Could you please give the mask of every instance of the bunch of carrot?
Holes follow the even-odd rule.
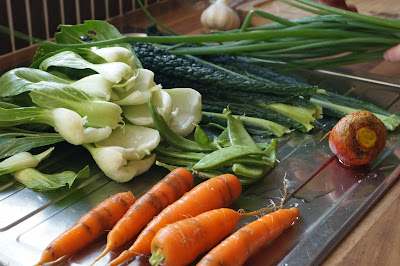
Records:
[[[102,234],[109,230],[106,247],[93,264],[109,252],[126,243],[138,234],[136,239],[130,248],[121,253],[118,257],[111,261],[108,265],[118,265],[138,255],[153,253],[149,261],[154,265],[185,265],[192,262],[202,254],[212,249],[199,263],[199,265],[231,265],[229,260],[235,253],[241,260],[234,259],[235,265],[239,261],[243,263],[252,253],[292,224],[298,215],[298,211],[295,207],[289,210],[282,209],[264,216],[240,229],[216,246],[221,240],[234,230],[240,218],[265,212],[267,208],[254,212],[246,213],[227,208],[241,195],[242,185],[239,179],[231,174],[225,174],[206,180],[193,188],[193,175],[185,168],[178,168],[173,170],[150,190],[134,202],[134,196],[129,192],[121,194],[130,196],[131,200],[115,200],[122,197],[118,194],[101,203],[80,219],[72,228],[68,230],[50,244],[37,265],[57,259],[65,255],[72,254],[81,249]],[[71,241],[83,230],[86,234],[87,241]],[[86,224],[85,220],[94,220]],[[232,245],[232,240],[239,244]],[[85,242],[78,246],[78,242]]]

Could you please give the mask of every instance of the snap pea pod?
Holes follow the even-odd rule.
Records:
[[[169,156],[177,158],[188,159],[200,161],[204,156],[206,156],[206,153],[198,152],[189,152],[178,150],[173,150],[160,146],[158,146],[155,150],[157,154],[158,155],[162,155]]]
[[[254,167],[252,166],[257,167],[261,166],[264,167],[271,167],[275,166],[275,163],[273,161],[269,160],[269,158],[265,156],[256,156],[258,157],[252,156],[243,156],[245,157],[235,158],[235,159],[231,161],[227,161],[225,164],[231,166],[236,163],[244,164]]]
[[[228,128],[225,128],[220,135],[215,138],[213,142],[219,147],[225,147],[231,145],[231,144],[229,136]]]
[[[157,160],[158,162],[162,162],[168,164],[172,164],[178,166],[185,167],[189,167],[189,169],[195,165],[198,161],[199,160],[195,160],[186,158],[179,158],[171,156],[166,156],[161,154],[157,154]]]
[[[270,167],[262,167],[258,166],[258,167],[253,166],[249,167],[250,166],[238,163],[235,163],[232,167],[233,172],[237,175],[245,176],[245,177],[257,179],[264,175],[266,171],[270,170]]]
[[[219,171],[215,170],[211,170],[209,171],[205,171],[199,172],[193,171],[194,174],[201,178],[211,178],[224,174],[224,172]],[[166,163],[158,161],[156,161],[156,165],[163,167],[171,171],[177,168],[181,168],[182,166],[173,165]],[[182,167],[190,171],[192,171],[192,168],[190,167]]]
[[[240,181],[243,185],[248,185],[255,182],[258,179],[254,178],[251,178],[244,176],[236,174],[230,171],[226,172],[227,171],[208,170],[204,170],[206,171],[196,172],[197,171],[193,172],[199,177],[202,178],[212,178],[226,173],[230,173],[235,174]]]
[[[254,149],[258,149],[258,148],[254,141],[247,131],[246,130],[243,125],[239,120],[241,118],[234,118],[231,113],[229,109],[224,109],[223,113],[227,116],[227,120],[228,126],[227,125],[230,140],[232,145],[241,145]]]
[[[191,167],[184,167],[176,165],[170,164],[163,162],[157,160],[155,163],[156,165],[167,169],[167,170],[171,171],[177,168],[184,168],[190,171],[191,171]]]
[[[162,116],[156,109],[152,103],[150,98],[147,102],[149,107],[152,118],[157,130],[158,130],[162,139],[170,145],[178,149],[185,151],[204,152],[208,152],[216,150],[216,146],[212,143],[206,144],[202,144],[192,141],[181,136],[172,131]]]
[[[264,143],[256,143],[246,130],[239,117],[234,117],[231,113],[229,109],[225,109],[223,114],[227,119],[227,127],[212,141],[206,133],[197,125],[194,134],[195,141],[188,140],[172,132],[165,121],[155,108],[150,101],[148,101],[151,114],[155,125],[161,136],[171,147],[166,148],[162,146],[157,147],[156,151],[157,155],[157,160],[156,164],[165,168],[171,170],[177,167],[183,167],[191,171],[196,175],[202,178],[211,178],[220,174],[229,173],[235,174],[243,184],[249,184],[257,180],[276,165],[277,140],[272,140],[270,144]]]
[[[266,156],[265,152],[257,148],[257,149],[247,147],[239,145],[233,145],[231,146],[217,150],[211,153],[204,157],[193,166],[193,170],[199,171],[200,170],[217,168],[222,165],[229,161],[232,161],[241,157],[251,155],[255,155]]]
[[[204,131],[199,125],[196,125],[195,131],[194,134],[194,138],[197,143],[204,145],[212,145],[212,141]]]
[[[193,170],[192,166],[188,165],[176,165],[180,162],[172,159],[174,158],[169,158],[172,160],[168,162],[161,159],[156,161],[156,165],[160,166],[169,170],[170,171],[179,167],[182,167],[188,170],[193,172],[198,177],[203,179],[212,178],[226,173],[230,173],[235,174],[243,185],[247,185],[255,182],[259,178],[254,176],[255,174],[247,171],[241,170],[244,168],[236,169],[236,173],[232,171],[233,165],[230,169],[226,168],[221,170],[213,169],[202,170],[200,171]],[[264,167],[266,173],[270,169],[270,167]]]

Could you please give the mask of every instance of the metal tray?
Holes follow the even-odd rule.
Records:
[[[280,164],[258,183],[244,188],[243,193],[235,204],[246,210],[255,210],[280,200],[282,189],[282,180],[286,173],[287,185],[290,198],[285,207],[296,206],[300,209],[300,217],[293,226],[254,255],[248,260],[247,265],[312,265],[320,263],[369,210],[400,176],[400,139],[398,131],[390,133],[385,149],[378,158],[366,168],[351,169],[343,167],[331,153],[326,139],[319,142],[338,120],[325,118],[318,121],[316,129],[307,134],[293,133],[283,137],[279,141],[278,157]],[[32,265],[39,260],[41,253],[52,240],[75,223],[78,218],[107,197],[118,192],[130,190],[139,197],[168,172],[164,169],[154,166],[151,170],[127,183],[116,183],[104,176],[94,164],[86,150],[82,149],[71,149],[69,145],[64,144],[55,147],[59,154],[56,161],[42,162],[44,169],[58,169],[66,166],[77,169],[89,163],[92,175],[86,179],[78,180],[71,189],[63,189],[51,192],[36,192],[26,188],[8,178],[0,180],[0,265]],[[342,94],[364,99],[394,112],[400,113],[400,85],[393,80],[380,77],[366,77],[340,69],[332,71],[309,71],[295,73],[296,78]],[[84,250],[72,256],[63,259],[57,264],[66,265],[89,265],[100,253],[107,240],[103,237]],[[96,265],[105,265],[121,251],[124,247],[103,257]],[[147,265],[146,258],[137,258],[130,265]],[[238,226],[242,226],[255,218],[245,218]]]

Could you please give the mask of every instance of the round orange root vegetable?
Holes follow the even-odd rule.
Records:
[[[385,145],[387,136],[387,130],[383,122],[372,113],[368,111],[358,111],[344,117],[337,123],[329,134],[329,146],[331,150],[343,164],[350,166],[355,166],[366,165],[376,158],[382,151]]]

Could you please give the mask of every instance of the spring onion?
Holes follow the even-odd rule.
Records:
[[[276,66],[283,70],[305,68],[312,69],[370,61],[383,58],[383,52],[400,42],[400,21],[381,18],[360,14],[331,7],[308,0],[296,0],[299,4],[281,0],[286,3],[315,14],[316,16],[298,19],[287,20],[259,10],[252,10],[245,19],[240,30],[216,31],[209,34],[193,35],[158,36],[122,36],[114,39],[100,40],[94,43],[79,43],[71,44],[46,42],[42,44],[41,51],[52,51],[68,47],[72,48],[98,46],[135,42],[143,42],[165,44],[180,44],[175,46],[167,45],[169,51],[173,54],[195,55],[223,53],[265,60],[261,63]],[[253,27],[249,26],[254,14],[274,21],[274,23]],[[197,44],[197,46],[182,46],[188,43]],[[159,25],[161,24],[152,18]]]

